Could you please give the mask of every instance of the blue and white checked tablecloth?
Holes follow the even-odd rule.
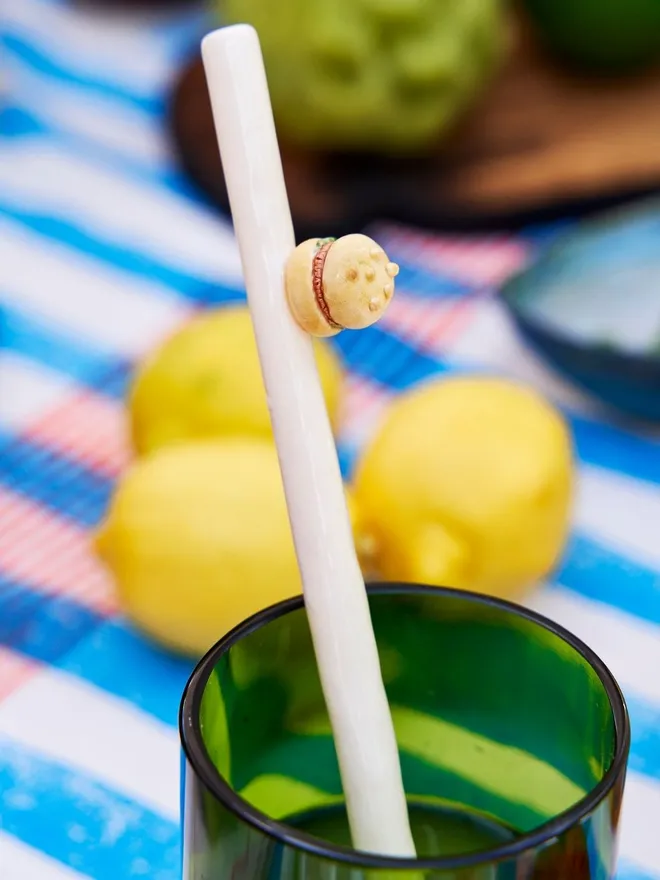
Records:
[[[0,876],[1,880],[176,879],[179,865],[177,704],[191,664],[165,655],[136,636],[117,614],[112,588],[90,554],[87,536],[104,511],[114,481],[127,459],[121,401],[133,363],[198,306],[241,298],[239,263],[230,228],[194,197],[175,167],[161,128],[165,94],[174,71],[206,27],[201,12],[134,16],[78,9],[63,0],[0,0],[0,687]],[[534,253],[540,238],[437,239],[386,226],[377,233],[401,265],[400,294],[380,327],[338,340],[351,371],[341,452],[346,467],[389,397],[404,385],[453,369],[492,369],[532,381],[565,408],[571,421],[580,462],[580,486],[571,543],[554,583],[536,592],[530,604],[582,636],[609,664],[625,690],[633,720],[633,747],[622,834],[620,880],[660,877],[660,441],[609,424],[594,406],[549,374],[516,339],[492,294],[497,283]]]

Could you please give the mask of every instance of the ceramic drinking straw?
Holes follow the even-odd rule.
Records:
[[[219,146],[272,421],[311,633],[336,747],[354,848],[395,857],[415,857],[394,729],[383,683],[363,577],[357,560],[337,454],[315,362],[312,340],[295,322],[285,296],[283,271],[296,245],[261,50],[255,30],[246,24],[219,29],[203,39],[202,52]]]

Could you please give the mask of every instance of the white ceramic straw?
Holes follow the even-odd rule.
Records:
[[[295,245],[293,229],[261,51],[256,31],[248,25],[238,25],[214,31],[203,40],[202,51],[218,140],[273,425],[311,632],[335,741],[354,845],[357,849],[399,857],[415,856],[392,721],[384,688],[363,578],[358,565],[335,445],[315,363],[311,338],[296,325],[288,308],[284,290],[284,266]]]

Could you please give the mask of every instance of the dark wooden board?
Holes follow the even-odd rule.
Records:
[[[433,155],[415,161],[360,155],[333,155],[302,150],[286,143],[281,144],[285,175],[298,238],[343,234],[363,227],[375,219],[390,219],[431,228],[486,228],[511,226],[604,207],[660,189],[660,69],[620,79],[582,77],[558,67],[540,48],[520,19],[513,23],[512,55],[483,99]],[[195,58],[181,74],[172,94],[169,123],[181,162],[195,182],[225,212],[228,208],[201,61]]]

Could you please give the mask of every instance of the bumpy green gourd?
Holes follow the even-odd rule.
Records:
[[[280,133],[288,140],[316,147],[376,151],[390,153],[417,151],[436,142],[486,83],[503,51],[504,35],[502,0],[214,0],[223,23],[250,22],[258,31],[262,44],[275,114]]]

